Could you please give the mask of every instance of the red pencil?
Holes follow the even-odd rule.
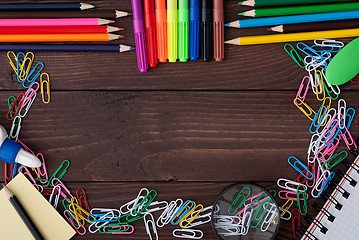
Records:
[[[156,20],[154,4],[154,0],[144,0],[144,11],[145,25],[147,44],[147,48],[148,62],[151,68],[152,67],[156,67],[158,63],[157,41],[156,24]]]
[[[88,33],[108,33],[123,30],[123,28],[119,28],[110,26],[35,26],[31,27],[21,26],[0,26],[0,34],[65,34]]]

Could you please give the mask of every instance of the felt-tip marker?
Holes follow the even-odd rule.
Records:
[[[187,62],[189,53],[188,55],[189,47],[188,49],[189,39],[189,0],[179,0],[178,13],[178,55],[180,62]]]
[[[178,35],[177,28],[178,30],[177,23],[178,25],[177,12],[177,0],[167,0],[167,26],[168,46],[168,56],[169,62],[176,62],[178,54]]]
[[[212,0],[202,0],[201,3],[201,53],[202,60],[206,62],[211,60],[212,54],[213,40],[212,42],[213,36],[212,15]]]
[[[189,22],[190,20],[189,27],[189,56],[192,61],[194,61],[198,60],[200,51],[200,4],[200,0],[190,0],[189,15]]]
[[[158,54],[159,62],[163,62],[162,63],[167,61],[168,52],[167,39],[167,17],[166,0],[155,0],[155,2],[156,10],[155,8],[156,22],[157,42]]]
[[[147,50],[148,62],[150,67],[156,67],[158,63],[157,41],[156,30],[155,6],[154,0],[144,0],[144,7],[145,25],[147,44]]]
[[[145,29],[144,26],[143,9],[142,5],[141,0],[131,0],[133,17],[133,24],[135,39],[137,56],[138,66],[140,72],[147,72],[148,68],[147,50],[146,43]]]
[[[215,61],[223,61],[224,57],[224,15],[223,0],[213,0],[213,31],[214,53],[214,57]]]

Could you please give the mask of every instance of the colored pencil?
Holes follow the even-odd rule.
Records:
[[[62,19],[0,19],[0,26],[68,26],[84,26],[93,25],[91,26],[103,25],[111,23],[115,22],[114,21],[97,18],[66,18]]]
[[[90,10],[86,11],[29,11],[25,12],[5,11],[0,11],[0,19],[13,18],[19,19],[30,18],[35,18],[39,19],[46,18],[97,18],[99,17],[107,19],[114,19],[131,15],[130,13],[124,11],[114,10]]]
[[[314,22],[331,21],[336,20],[355,19],[359,17],[359,10],[355,11],[334,12],[326,13],[306,14],[300,15],[282,16],[274,17],[258,18],[239,20],[234,21],[230,23],[225,24],[225,26],[233,27],[238,28],[259,27],[264,26],[273,26],[283,24],[292,24],[299,23]]]
[[[344,20],[340,21],[336,21],[326,22],[316,23],[298,24],[280,25],[273,27],[267,30],[269,30],[274,32],[287,33],[301,32],[318,31],[327,30],[344,29],[355,28],[359,28],[359,20]]]
[[[359,36],[359,27],[354,29],[347,29],[337,30],[321,31],[307,32],[299,33],[277,34],[271,35],[251,36],[241,37],[224,42],[228,44],[241,45],[253,45],[257,44],[278,43],[284,42],[301,41],[331,38],[335,38],[354,37]]]
[[[255,9],[237,14],[241,16],[256,17],[270,17],[275,16],[294,15],[305,14],[318,13],[333,12],[346,11],[359,10],[359,2],[354,3],[348,3],[334,4],[318,5],[298,6],[275,8]]]
[[[56,34],[54,33],[60,34],[83,33],[106,33],[113,32],[121,30],[124,28],[120,28],[111,26],[35,26],[31,27],[15,26],[0,26],[0,34]]]
[[[327,3],[336,3],[340,2],[357,1],[355,0],[246,0],[241,2],[240,2],[237,4],[248,6],[268,6],[285,5],[304,4],[308,4]]]
[[[82,41],[86,42],[91,41],[109,41],[121,38],[123,38],[123,36],[113,34],[103,33],[90,33],[88,34],[1,34],[0,37],[0,42],[59,42],[78,41]]]
[[[96,7],[98,6],[90,4],[82,3],[22,3],[24,4],[18,3],[14,3],[16,4],[0,4],[0,11],[19,11],[40,10],[84,10]]]
[[[0,51],[25,51],[48,52],[123,52],[136,49],[134,47],[117,44],[0,44]]]

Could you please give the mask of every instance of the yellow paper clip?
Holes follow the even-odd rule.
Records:
[[[48,73],[42,73],[40,76],[40,84],[41,88],[42,100],[45,104],[47,104],[49,103],[51,99],[50,92],[50,78]],[[44,90],[44,86],[46,83],[46,92],[47,98],[45,95]],[[46,79],[45,77],[46,75]]]
[[[202,204],[197,204],[199,205],[195,205],[183,218],[179,223],[180,227],[185,228],[192,222],[196,219],[203,209],[204,208]],[[184,222],[187,222],[187,224],[183,225]],[[195,213],[192,217],[192,215],[195,211]],[[190,219],[187,218],[190,216]]]
[[[316,97],[318,100],[319,101],[324,101],[325,97],[325,90],[324,85],[322,72],[318,70],[316,70],[314,74],[315,78],[314,83],[315,81],[315,91]],[[318,83],[320,84],[318,87]],[[319,76],[319,80],[318,78]]]
[[[321,105],[326,107],[326,111],[322,114],[325,116],[329,111],[331,106],[332,99],[329,97],[325,97],[322,103],[323,104]],[[327,124],[328,118],[329,117],[326,117],[322,124],[321,125],[321,126],[325,126]]]
[[[305,103],[299,98],[295,98],[293,102],[294,102],[294,106],[295,104],[307,117],[309,119],[312,121],[313,121],[313,117],[314,117],[316,113],[309,105]],[[297,102],[301,103],[300,104],[299,106]]]
[[[76,218],[82,227],[83,226],[85,225],[85,221],[91,224],[92,223],[95,221],[95,217],[93,216],[92,215],[93,221],[89,220],[88,217],[90,214],[90,213],[81,207],[78,203],[78,201],[76,197],[72,197],[71,200],[71,204],[69,205],[69,209],[76,217]]]
[[[32,64],[35,56],[34,55],[32,52],[27,52],[25,56],[22,64],[20,68],[19,79],[21,82],[26,80],[31,69]],[[25,69],[26,67],[26,71]]]
[[[13,51],[9,51],[8,53],[7,51],[7,56],[9,60],[10,65],[16,74],[17,74],[17,68],[15,64],[14,65],[14,61],[15,63],[17,62],[17,58],[15,53]]]

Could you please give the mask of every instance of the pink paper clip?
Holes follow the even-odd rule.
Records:
[[[280,199],[287,200],[289,199],[294,200],[296,201],[297,199],[297,192],[284,190],[282,190],[278,192],[278,196]],[[309,196],[306,192],[306,196],[307,200]],[[302,198],[300,198],[300,200],[305,200]]]
[[[69,189],[57,178],[53,178],[51,181],[51,183],[53,186],[57,186],[57,185],[61,187],[62,191],[61,192],[61,196],[64,198],[68,198],[70,199],[74,197],[71,193]],[[53,181],[57,181],[57,183],[58,184],[54,185],[55,182]],[[68,196],[66,194],[67,192]]]
[[[269,196],[267,196],[267,197],[260,200],[259,201],[253,199],[255,199],[261,197],[264,192],[265,194],[264,190],[263,192],[257,194],[251,197],[247,198],[245,202],[244,203],[244,207],[233,216],[238,216],[241,220],[242,218],[242,216],[245,210],[245,207],[249,205],[250,205],[252,209],[253,208],[252,204],[254,200],[255,201],[257,202],[257,204],[261,203],[269,198]]]
[[[13,167],[14,167],[13,164],[8,164],[6,161],[5,164],[5,168],[4,166],[5,172],[5,184],[8,184],[11,179],[12,179]]]
[[[347,128],[348,127],[344,126],[344,129],[340,131],[344,141],[349,150],[353,150],[357,149],[357,146],[351,134]],[[343,134],[343,130],[345,131]]]
[[[84,235],[86,232],[86,228],[78,222],[77,218],[68,210],[66,210],[65,209],[64,214],[65,217],[72,226],[76,231],[79,235]],[[80,229],[83,229],[83,232],[80,231]],[[76,222],[76,223],[74,222],[75,220]],[[77,228],[76,226],[77,224]]]
[[[83,188],[79,188],[78,190],[77,188],[76,194],[79,204],[80,207],[88,211],[89,212],[91,211],[90,208],[87,196],[85,190]],[[82,201],[82,199],[84,201],[84,205]]]
[[[45,163],[44,157],[42,153],[38,153],[36,156],[39,158],[42,164],[38,169],[37,167],[37,172],[39,175],[40,181],[39,179],[40,183],[45,184],[48,182],[48,175]],[[43,170],[40,169],[42,168]],[[42,180],[47,180],[45,181]]]
[[[18,144],[19,142],[25,150],[30,152],[35,155],[34,151],[33,151],[21,141],[19,140],[17,140]]]
[[[303,78],[298,91],[296,97],[297,98],[301,99],[304,102],[306,98],[306,96],[310,86],[310,77],[308,76],[306,76]],[[296,104],[300,106],[301,104],[302,106],[302,103],[295,100]],[[307,81],[306,88],[305,85],[305,81]]]
[[[18,168],[18,173],[22,172],[20,173],[22,173],[26,176],[27,176],[29,180],[34,184],[32,185],[35,185],[38,191],[40,191],[40,187],[37,185],[36,181],[33,176],[32,176],[30,172],[26,166],[22,166]],[[22,171],[24,168],[25,172]]]
[[[106,226],[102,227],[102,232],[108,234],[132,234],[134,231],[134,227],[131,225],[119,225],[117,226]],[[120,230],[125,227],[127,227],[127,229],[125,230]],[[129,230],[131,231],[128,231]]]

